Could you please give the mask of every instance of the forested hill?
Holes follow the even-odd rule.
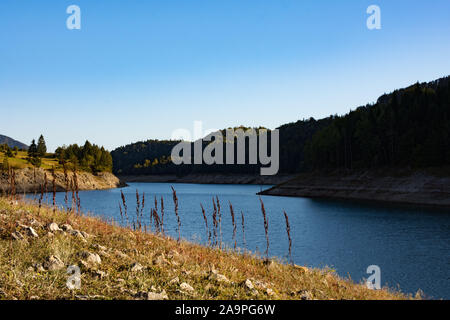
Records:
[[[165,173],[172,170],[175,170],[174,166],[170,161],[171,150],[179,141],[147,140],[120,147],[112,151],[111,154],[113,161],[113,173],[118,174],[150,174]]]
[[[325,128],[317,132],[305,147],[305,154],[310,168],[347,168],[345,169],[407,166],[416,167],[442,166],[450,164],[450,76],[428,83],[416,84],[404,89],[397,90],[390,94],[381,96],[376,104],[360,107],[344,116],[334,117],[332,122]]]
[[[278,128],[280,132],[280,173],[295,173],[321,169],[352,169],[406,166],[417,167],[442,166],[450,164],[450,76],[428,83],[417,83],[409,87],[381,96],[376,103],[360,107],[343,116],[332,116],[320,120],[310,119],[284,125]],[[169,141],[147,140],[118,148],[111,153],[114,165],[114,174],[177,174],[181,175],[191,173],[259,173],[259,165],[208,166],[204,165],[189,165],[175,166],[170,162],[171,148],[179,142]]]
[[[170,161],[171,150],[180,141],[173,141],[150,140],[131,144],[118,148],[111,152],[113,160],[113,173],[121,175],[130,175],[169,174],[184,175],[192,173],[220,173],[224,174],[228,173],[241,174],[259,174],[261,165],[189,165],[175,165]],[[331,119],[327,118],[318,121],[311,119],[284,125],[280,128],[280,172],[285,173],[293,173],[298,172],[305,167],[304,159],[303,146],[312,138],[313,134],[330,123]],[[248,145],[246,145],[246,149],[247,158],[246,162],[248,163]],[[242,126],[238,128],[245,130],[250,129]],[[226,156],[226,149],[224,146],[224,159]],[[208,144],[204,143],[204,147]]]

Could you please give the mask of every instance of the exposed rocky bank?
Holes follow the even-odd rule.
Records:
[[[450,172],[448,168],[432,168],[430,169],[417,170],[399,169],[343,172],[337,171],[326,173],[311,173],[299,175],[295,178],[275,186],[259,193],[263,195],[283,196],[338,199],[371,201],[418,205],[427,205],[443,207],[450,207]]]
[[[50,171],[39,168],[36,169],[30,168],[15,170],[15,187],[17,193],[24,193],[40,192],[41,186],[45,186],[45,175],[47,175],[47,191],[52,192],[53,177]],[[102,172],[95,175],[87,172],[79,171],[77,174],[77,181],[79,190],[98,190],[115,188],[125,186],[123,182],[113,174],[108,172]],[[63,172],[57,171],[55,173],[55,181],[56,191],[65,191],[67,184],[66,178]],[[0,193],[3,193],[10,189],[10,178],[7,172],[0,172]],[[72,172],[68,172],[69,186],[74,177]]]
[[[184,183],[213,184],[241,184],[264,185],[272,185],[284,182],[294,177],[291,175],[286,175],[264,176],[258,175],[218,174],[190,174],[185,176],[167,175],[137,175],[119,176],[121,180],[128,182],[161,182]]]

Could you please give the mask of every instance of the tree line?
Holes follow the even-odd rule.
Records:
[[[77,169],[94,173],[102,172],[104,171],[111,172],[113,165],[111,154],[103,147],[92,144],[87,140],[83,146],[73,145],[58,147],[54,153],[47,153],[47,147],[43,135],[40,135],[37,144],[35,139],[32,140],[27,150],[27,154],[26,161],[34,167],[42,167],[42,159],[57,159],[60,166],[72,170]],[[0,147],[0,152],[4,153],[3,161],[1,165],[2,169],[9,168],[9,163],[8,158],[13,158],[17,156],[19,151],[24,151],[15,146],[12,150],[7,144],[2,144]]]
[[[113,173],[121,175],[133,175],[174,174],[180,176],[188,174],[213,174],[217,173],[222,174],[260,174],[260,168],[265,166],[257,159],[256,164],[250,164],[249,144],[250,138],[246,136],[245,153],[245,164],[237,164],[237,138],[235,137],[233,146],[234,164],[223,165],[219,164],[208,165],[186,164],[176,165],[171,162],[171,150],[181,141],[165,140],[151,140],[138,142],[117,148],[111,152],[113,159],[114,166]],[[311,118],[311,119],[299,121],[297,123],[289,124],[280,127],[280,173],[291,173],[298,172],[304,165],[304,160],[303,151],[300,145],[306,142],[318,130],[327,124],[330,120],[326,119],[317,121]],[[223,141],[223,162],[226,163],[227,153],[227,148],[226,144],[231,141]],[[256,139],[257,150],[259,150],[259,137],[258,133],[260,128],[253,128],[256,132]],[[268,143],[269,155],[271,152],[270,139],[271,131],[268,129]],[[245,132],[251,128],[241,126],[233,129],[235,130],[240,129]],[[206,148],[210,142],[203,141],[202,146],[202,151]],[[192,141],[191,146],[191,158],[193,158],[194,144]],[[221,135],[226,136],[224,129]]]
[[[111,155],[104,147],[100,147],[87,141],[83,146],[79,146],[76,144],[60,147],[55,150],[55,156],[59,161],[60,164],[73,166],[71,167],[94,173],[103,172],[105,171],[111,172],[113,164]]]
[[[315,170],[343,169],[350,170],[354,169],[408,166],[414,168],[437,166],[444,166],[450,164],[450,76],[428,83],[417,83],[409,87],[382,96],[374,103],[359,107],[345,115],[339,116],[335,115],[319,120],[313,118],[301,120],[279,127],[280,139],[280,173],[297,173]],[[183,175],[191,173],[218,173],[257,174],[261,165],[185,165],[175,166],[170,159],[171,150],[179,141],[167,141],[150,140],[132,144],[118,148],[111,153],[114,164],[114,174],[172,174]]]
[[[413,168],[450,165],[450,76],[430,83],[416,84],[405,89],[397,90],[390,94],[381,96],[375,104],[360,107],[344,116],[333,116],[329,125],[317,132],[305,146],[305,155],[309,169],[331,169],[338,168],[347,169],[407,166]]]

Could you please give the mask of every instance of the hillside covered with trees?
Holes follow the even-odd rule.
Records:
[[[48,169],[63,170],[64,167],[69,170],[80,170],[92,173],[105,172],[112,172],[112,158],[110,153],[102,147],[92,144],[87,140],[82,147],[75,144],[60,147],[56,149],[55,153],[48,153],[44,137],[41,134],[38,140],[33,139],[30,144],[27,150],[19,149],[16,145],[13,149],[7,144],[0,144],[0,169],[7,171],[10,167],[14,169],[23,169],[29,167]]]
[[[181,141],[159,140],[151,140],[135,143],[118,148],[111,152],[113,159],[115,174],[130,175],[171,174],[181,175],[192,174],[211,174],[216,173],[225,174],[229,173],[236,174],[259,174],[261,165],[258,160],[257,164],[249,164],[248,147],[249,138],[246,138],[246,164],[222,165],[196,165],[192,164],[174,165],[171,160],[171,149]],[[300,121],[280,127],[280,173],[293,173],[297,172],[303,168],[305,159],[302,145],[309,141],[315,132],[329,123],[331,119],[325,119],[317,121],[312,119]],[[237,145],[235,142],[234,149],[234,163],[237,163]],[[237,130],[241,128],[244,132],[250,128],[241,126],[233,129]],[[226,158],[226,141],[224,141],[224,163]],[[203,142],[203,150],[208,144],[208,142]],[[224,137],[225,135],[225,130],[221,130]],[[191,147],[193,153],[194,147],[192,142]],[[261,128],[254,128],[256,131]],[[270,141],[270,132],[268,141]]]
[[[408,166],[414,168],[450,165],[450,76],[428,83],[418,83],[382,96],[373,104],[368,104],[341,116],[332,116],[318,120],[312,118],[284,125],[278,128],[280,132],[280,173],[297,173],[327,169],[354,169]],[[132,144],[118,148],[111,153],[114,164],[114,173],[142,175],[155,174],[224,173],[250,174],[259,172],[260,165],[185,165],[175,166],[170,159],[171,150],[179,141],[167,141],[149,140]]]
[[[347,169],[360,168],[393,167],[399,166],[422,167],[444,166],[450,164],[450,76],[429,83],[417,84],[401,90],[397,90],[390,94],[381,96],[375,105],[367,105],[340,117],[334,117],[330,125],[316,133],[311,141],[306,145],[305,150],[308,164],[313,168],[343,168]]]
[[[87,140],[83,146],[79,146],[74,144],[57,148],[55,152],[55,156],[59,161],[60,164],[64,164],[68,163],[73,166],[92,173],[105,172],[112,172],[112,158],[110,153],[102,147],[92,144]]]

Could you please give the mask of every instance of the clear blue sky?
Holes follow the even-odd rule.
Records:
[[[132,0],[91,0],[53,1],[0,0],[0,132],[26,143],[43,132],[50,150],[61,144],[82,143],[87,139],[111,149],[128,143],[151,138],[169,138],[174,130],[180,128],[192,129],[194,119],[203,121],[205,129],[241,125],[274,127],[304,118],[343,114],[356,107],[374,101],[383,93],[419,81],[428,81],[450,74],[450,0],[419,1],[395,0],[352,1],[298,0],[165,0],[152,1]],[[82,30],[67,30],[66,25],[66,8],[73,3],[81,7]],[[366,8],[374,3],[381,7],[382,29],[370,31],[366,27]]]

